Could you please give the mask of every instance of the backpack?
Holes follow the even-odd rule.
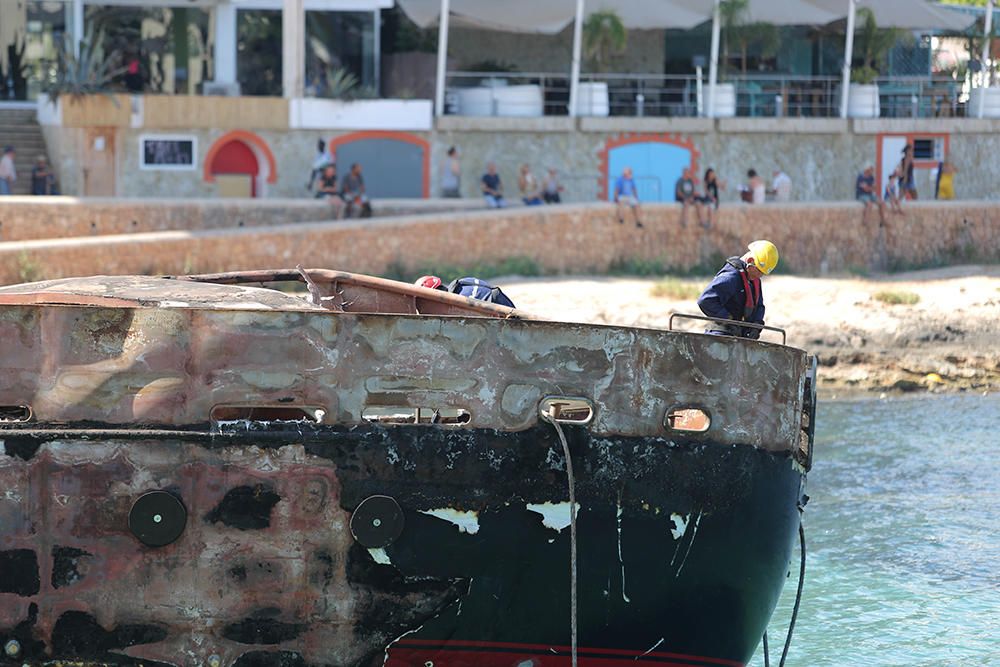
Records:
[[[514,303],[502,291],[499,287],[495,287],[480,279],[472,277],[464,277],[452,281],[448,286],[447,291],[453,293],[472,298],[482,300],[487,302],[514,308]]]

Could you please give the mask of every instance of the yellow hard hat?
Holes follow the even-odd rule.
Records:
[[[765,275],[770,274],[778,264],[779,257],[779,253],[775,245],[769,241],[765,240],[758,240],[749,244],[748,248],[754,260],[754,265]]]

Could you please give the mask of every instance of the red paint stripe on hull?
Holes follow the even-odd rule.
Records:
[[[443,643],[435,640],[405,639],[389,647],[386,667],[426,667],[428,663],[436,667],[564,667],[571,664],[570,647],[476,641],[455,641]],[[652,651],[646,652],[618,649],[604,649],[584,647],[578,649],[578,664],[582,667],[621,667],[638,664],[654,664],[660,667],[708,667],[714,665],[723,665],[727,667],[745,667],[744,663],[718,658]]]

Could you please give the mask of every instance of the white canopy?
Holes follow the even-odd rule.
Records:
[[[574,20],[576,9],[575,0],[504,0],[500,2],[484,0],[450,0],[451,24],[514,32],[552,34],[560,32]],[[711,0],[695,0],[686,6],[675,0],[585,0],[585,14],[609,9],[617,12],[627,29],[671,28],[688,29],[708,20],[711,15]],[[441,0],[399,0],[399,5],[411,20],[423,29],[438,24]],[[804,0],[789,0],[796,3]]]
[[[961,31],[969,27],[974,21],[975,17],[947,10],[925,0],[857,0],[857,6],[869,8],[873,11],[877,26],[882,27],[894,27],[908,29],[915,29]],[[807,0],[815,5],[838,15],[837,18],[845,18],[848,12],[848,0]]]
[[[452,23],[515,32],[555,34],[567,27],[574,20],[575,0],[450,0]],[[691,28],[712,18],[713,0],[585,0],[585,13],[608,9],[617,11],[628,29]],[[879,26],[918,29],[964,30],[974,21],[972,16],[944,9],[926,0],[858,0],[858,6],[872,8]],[[849,0],[750,0],[747,17],[748,22],[762,22],[784,25],[810,25],[825,24],[846,18],[849,11]],[[438,22],[441,0],[398,0],[401,8],[420,27],[430,27]]]

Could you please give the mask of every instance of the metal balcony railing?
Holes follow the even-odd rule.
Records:
[[[578,116],[618,116],[695,117],[707,115],[709,89],[706,76],[699,85],[696,75],[621,74],[582,74],[578,102]],[[447,80],[446,113],[467,116],[566,116],[569,104],[569,79],[564,73],[522,72],[449,72]],[[841,77],[771,74],[726,75],[721,81],[731,92],[728,110],[720,108],[724,101],[720,90],[717,115],[734,115],[742,117],[805,117],[828,118],[839,117]],[[966,97],[961,82],[929,77],[887,77],[878,79],[881,117],[944,117],[965,115]]]

